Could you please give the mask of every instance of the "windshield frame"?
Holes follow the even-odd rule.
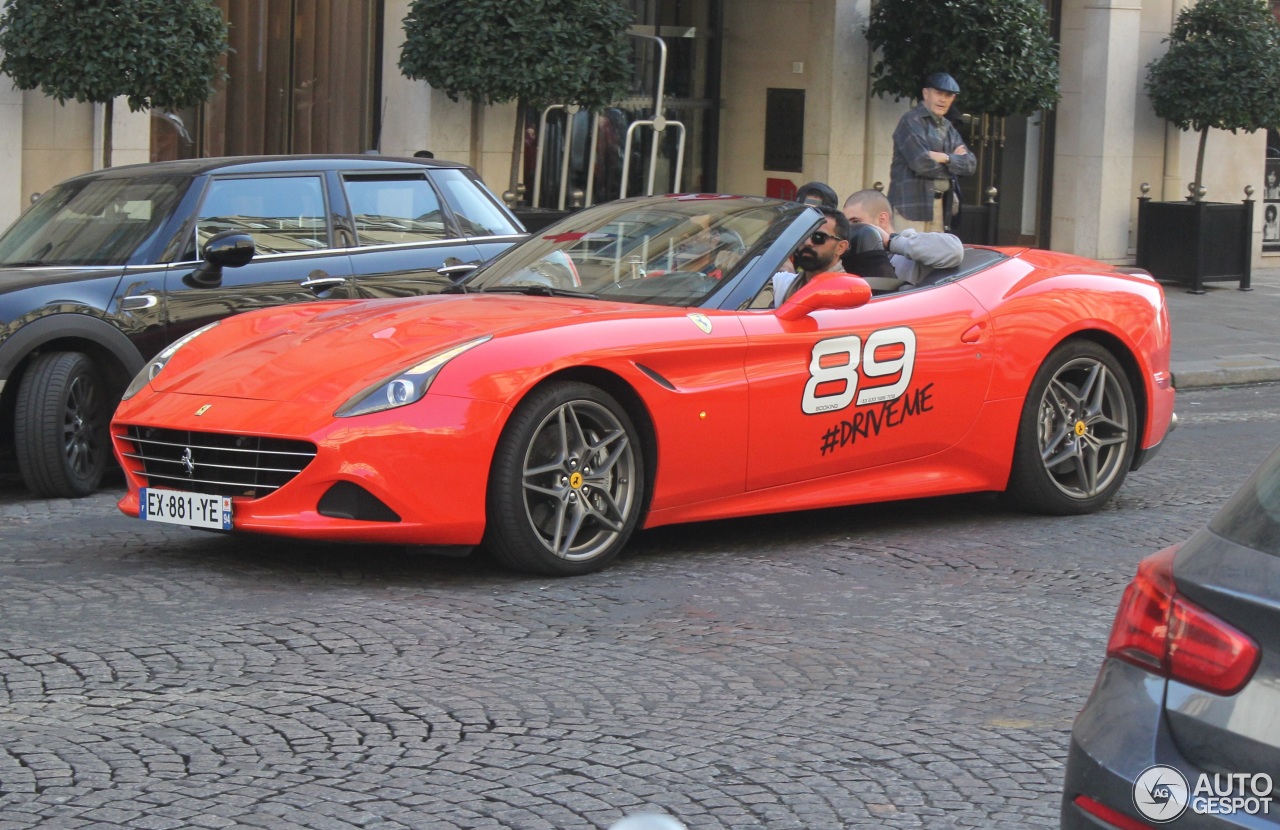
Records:
[[[821,221],[821,213],[806,205],[776,199],[750,196],[715,196],[685,194],[617,200],[580,211],[530,236],[466,278],[459,287],[468,293],[482,293],[491,286],[543,283],[549,287],[596,295],[601,300],[670,307],[728,308],[738,306],[732,298],[744,293],[753,296],[774,273],[804,233]],[[722,251],[731,248],[737,255],[720,260],[728,266],[712,279],[691,270],[652,268],[655,261],[690,263],[699,255],[696,243],[681,252],[680,243],[700,235],[694,223],[707,223],[700,232],[709,232]],[[635,219],[636,233],[618,237],[615,227],[629,224],[628,217]],[[707,268],[711,259],[696,260]]]

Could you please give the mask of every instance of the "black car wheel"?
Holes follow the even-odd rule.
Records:
[[[537,389],[519,405],[505,429],[496,450],[488,493],[485,546],[504,564],[520,571],[561,576],[586,574],[604,567],[623,548],[636,526],[643,503],[644,473],[637,432],[625,410],[609,395],[596,387],[576,382],[560,382]]]
[[[36,357],[22,377],[17,396],[15,414],[15,446],[19,469],[28,488],[37,496],[70,498],[90,495],[100,485],[109,461],[109,421],[112,411],[112,402],[91,358],[77,352],[53,352]]]
[[[1131,465],[1138,436],[1134,398],[1129,379],[1111,353],[1092,341],[1074,340],[1062,344],[1051,353],[1038,372],[1027,395],[1016,440],[1014,462],[1007,493],[1020,508],[1059,516],[1094,512],[1112,497],[1121,485]]]

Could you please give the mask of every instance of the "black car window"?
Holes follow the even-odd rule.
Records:
[[[523,233],[503,212],[482,182],[472,179],[462,169],[436,169],[431,174],[441,189],[448,204],[460,222],[464,236],[497,236]]]
[[[134,252],[157,231],[170,214],[188,182],[179,176],[151,178],[72,180],[48,191],[0,237],[0,264],[28,263],[34,265],[116,265],[129,263]]]
[[[1239,544],[1280,557],[1280,449],[1270,456],[1244,485],[1228,502],[1209,524],[1212,531]]]
[[[221,231],[238,230],[247,232],[253,237],[259,255],[317,250],[329,247],[323,184],[319,176],[303,176],[218,179],[211,182],[197,217],[197,241],[200,251],[209,237]]]
[[[446,238],[451,235],[445,223],[438,197],[422,173],[396,176],[349,176],[344,178],[346,194],[353,215],[359,245],[366,246],[422,242]]]

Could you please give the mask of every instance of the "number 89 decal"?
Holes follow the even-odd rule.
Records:
[[[809,365],[809,377],[802,400],[802,409],[805,414],[816,414],[841,410],[849,406],[856,399],[859,406],[897,399],[907,390],[913,373],[916,350],[916,335],[909,327],[894,327],[874,332],[867,337],[865,347],[859,335],[848,335],[819,341],[813,348]],[[897,378],[882,385],[872,385],[859,390],[860,373],[867,380]]]

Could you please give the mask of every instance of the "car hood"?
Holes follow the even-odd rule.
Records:
[[[447,349],[486,335],[501,336],[622,312],[635,316],[636,306],[596,301],[511,295],[437,295],[407,299],[349,303],[315,303],[230,318],[179,351],[151,385],[159,391],[218,397],[297,402],[329,406],[340,404],[363,389]]]

